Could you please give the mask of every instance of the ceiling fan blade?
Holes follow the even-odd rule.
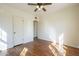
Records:
[[[46,9],[44,8],[41,9],[44,11],[46,11]]]
[[[37,7],[34,11],[36,12],[38,9]]]
[[[28,5],[37,5],[37,3],[28,3]]]
[[[51,5],[53,3],[28,3],[28,5]]]
[[[52,5],[52,3],[42,3],[42,5]]]

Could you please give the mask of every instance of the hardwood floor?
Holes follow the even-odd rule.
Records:
[[[66,55],[69,56],[79,56],[79,48],[75,48],[70,46],[64,45],[68,48],[64,50],[66,50]]]
[[[51,43],[53,42],[42,40],[38,40],[34,41],[20,45],[9,49],[7,49],[7,56],[62,56],[63,54],[57,50],[55,46],[52,44]],[[66,54],[64,55],[69,56],[79,56],[79,49],[67,46],[66,45],[64,50]]]

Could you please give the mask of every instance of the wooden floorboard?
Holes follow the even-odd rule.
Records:
[[[36,40],[34,41],[20,45],[14,47],[9,49],[7,49],[7,56],[55,56],[56,55],[61,56],[62,54],[58,51],[57,50],[54,45],[51,45],[52,42],[44,40]],[[64,46],[67,48],[64,49],[66,57],[67,56],[79,56],[79,49],[67,46]],[[50,45],[51,47],[52,48],[49,47]]]

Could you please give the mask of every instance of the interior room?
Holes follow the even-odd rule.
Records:
[[[78,34],[79,30],[79,4],[77,3],[0,3],[0,56],[79,56],[79,32]]]

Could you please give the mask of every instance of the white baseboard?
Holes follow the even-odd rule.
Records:
[[[7,52],[7,50],[0,50],[0,56],[6,56]]]

